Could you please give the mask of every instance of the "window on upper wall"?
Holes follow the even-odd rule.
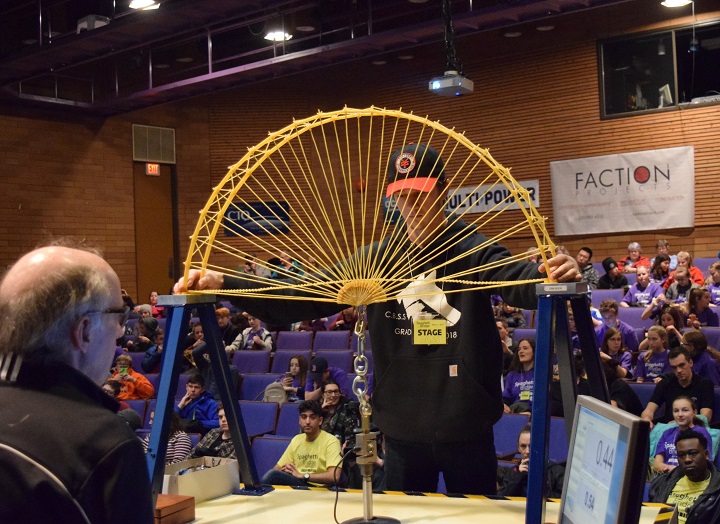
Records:
[[[600,42],[599,55],[601,78],[601,108],[603,117],[624,116],[675,107],[689,107],[702,103],[720,103],[720,23],[624,37]]]

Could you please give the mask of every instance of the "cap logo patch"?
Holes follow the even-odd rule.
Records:
[[[410,152],[402,152],[395,161],[395,166],[397,173],[406,175],[411,172],[414,168],[416,164],[416,160],[414,154]]]

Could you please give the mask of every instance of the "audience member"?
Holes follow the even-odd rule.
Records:
[[[565,417],[560,379],[560,374],[564,371],[557,367],[557,372],[550,384],[550,406],[551,416]],[[586,372],[583,358],[581,352],[574,355],[573,360],[575,371],[576,390],[578,395],[591,395],[590,386],[589,382],[586,377]]]
[[[670,271],[670,259],[667,255],[659,254],[654,260],[653,258],[652,266],[650,270],[650,277],[653,282],[663,285],[669,277]]]
[[[601,262],[606,273],[599,278],[597,289],[622,289],[629,286],[629,283],[626,276],[623,275],[615,260],[611,257],[607,257]]]
[[[595,328],[597,346],[601,346],[606,330],[612,327],[618,329],[622,333],[623,339],[623,346],[633,353],[638,350],[638,341],[633,327],[617,318],[619,309],[618,303],[612,299],[606,299],[601,302],[599,309],[602,317],[603,323]]]
[[[185,343],[185,348],[183,352],[184,358],[184,365],[197,366],[192,353],[196,350],[204,349],[206,345],[204,341],[204,331],[201,323],[199,320],[192,323],[190,332],[187,337]]]
[[[680,307],[672,303],[661,303],[654,300],[654,304],[650,304],[643,313],[642,318],[655,318],[659,321],[659,325],[663,327],[666,331],[668,340],[667,345],[668,349],[672,349],[680,345],[681,335],[679,330],[683,329],[684,321],[684,316]],[[648,348],[647,338],[639,343],[639,351],[646,351]]]
[[[358,321],[358,312],[356,307],[349,307],[342,310],[335,320],[330,324],[329,331],[339,331],[343,330],[348,331],[354,331],[356,322]]]
[[[121,391],[117,399],[124,400],[145,399],[153,397],[155,393],[154,387],[145,376],[133,369],[133,363],[132,358],[128,355],[119,355],[115,361],[115,371],[110,379],[117,381],[121,384]]]
[[[616,371],[617,367],[606,360],[602,360],[602,366],[609,392],[611,404],[618,408],[633,414],[639,417],[643,410],[643,406],[635,392],[625,380],[619,378]]]
[[[152,307],[148,304],[140,304],[142,305],[137,305],[135,308],[136,313],[139,315],[139,318],[145,318],[152,317]]]
[[[581,281],[586,282],[590,290],[597,288],[600,277],[597,271],[593,266],[591,262],[592,256],[592,250],[588,247],[581,247],[576,257],[576,260],[581,271]]]
[[[144,373],[159,373],[163,353],[164,343],[164,331],[162,328],[158,328],[155,333],[154,342],[155,344],[147,349],[144,358],[140,363]]]
[[[272,272],[268,268],[263,265],[259,263],[257,257],[252,256],[244,263],[244,272],[264,278],[271,278]]]
[[[253,350],[272,351],[272,337],[270,332],[263,327],[261,321],[252,315],[247,315],[249,327],[242,331],[229,346],[224,347],[231,359],[235,351],[242,350]]]
[[[242,329],[231,321],[231,314],[229,309],[222,307],[215,310],[218,325],[219,325],[224,346],[230,346],[233,342],[242,331]]]
[[[678,506],[678,524],[708,524],[715,521],[709,514],[717,514],[719,500],[716,493],[720,490],[720,474],[715,466],[710,460],[710,455],[708,451],[709,444],[703,435],[693,430],[686,430],[679,434],[675,443],[679,467],[667,473],[658,476],[652,481],[649,493],[650,502],[665,503]]]
[[[670,373],[670,364],[668,358],[669,353],[667,347],[667,331],[661,326],[651,326],[648,331],[646,337],[648,348],[645,352],[640,353],[635,370],[635,378],[638,383],[649,381],[653,381],[658,382],[662,374]]]
[[[711,297],[711,302],[716,306],[720,306],[720,262],[715,262],[709,266],[709,271],[710,276],[707,280],[707,287],[710,293]]]
[[[225,414],[225,410],[220,402],[217,409],[219,427],[210,430],[199,442],[186,458],[189,459],[206,456],[235,459],[236,454]]]
[[[305,357],[301,355],[295,355],[289,360],[288,371],[282,381],[283,386],[291,401],[304,399],[305,395],[305,389],[309,366]]]
[[[316,400],[320,401],[322,393],[321,388],[322,384],[330,378],[340,386],[341,392],[347,382],[347,372],[339,368],[333,367],[329,367],[327,360],[323,357],[314,357],[310,364],[310,371],[306,382],[305,395],[305,400]]]
[[[172,412],[168,434],[166,438],[168,439],[165,460],[166,465],[172,464],[183,461],[192,451],[192,443],[188,434],[184,431],[180,425],[180,420],[176,412]],[[147,454],[150,436],[148,433],[142,441],[143,448]]]
[[[676,269],[678,264],[678,257],[669,253],[670,244],[667,240],[661,239],[656,242],[656,252],[657,254],[655,258],[651,259],[651,265],[655,266],[654,265],[658,257],[662,256],[667,258],[669,262],[669,270],[672,271]]]
[[[510,336],[508,326],[506,321],[501,319],[496,319],[496,324],[500,336],[503,352],[503,374],[506,374],[512,362],[514,354],[512,338]]]
[[[89,251],[56,245],[37,249],[23,256],[8,270],[0,284],[0,395],[0,522],[17,523],[72,522],[152,524],[154,520],[151,490],[146,462],[139,441],[127,425],[116,414],[119,404],[99,388],[108,374],[114,353],[116,339],[121,336],[129,311],[123,304],[119,279],[111,267],[98,255]]]
[[[600,348],[600,355],[602,360],[607,362],[612,367],[618,378],[632,378],[632,354],[623,345],[622,333],[616,328],[608,328],[605,333]]]
[[[507,324],[509,333],[512,335],[515,329],[524,328],[526,324],[525,317],[521,309],[512,306],[501,300],[496,312],[496,320],[504,320]]]
[[[627,251],[628,254],[626,258],[622,259],[618,262],[618,266],[623,273],[635,273],[638,266],[644,266],[647,268],[651,267],[650,259],[642,255],[642,249],[639,243],[635,242],[631,242],[628,246]]]
[[[675,276],[678,269],[683,268],[687,269],[690,281],[700,286],[704,285],[705,281],[704,276],[701,270],[693,265],[693,259],[689,252],[685,251],[681,251],[677,253],[678,263],[676,271],[671,272],[667,280],[664,285],[666,289],[674,282]]]
[[[519,413],[530,412],[532,403],[534,378],[534,360],[535,340],[526,338],[519,341],[515,355],[509,371],[505,378],[505,385],[502,396],[503,396],[504,408],[505,413]]]
[[[209,430],[219,428],[218,415],[218,403],[210,392],[205,389],[205,381],[203,376],[198,372],[192,374],[188,379],[186,385],[186,393],[178,403],[175,410],[179,418],[179,426],[185,431],[205,435]]]
[[[161,318],[165,317],[165,308],[158,305],[158,291],[151,291],[149,298],[149,304],[151,307],[151,315],[155,318]]]
[[[527,487],[530,453],[531,424],[527,424],[521,430],[518,436],[518,441],[517,448],[520,455],[520,462],[515,466],[511,468],[503,475],[502,485],[498,490],[498,496],[504,496],[527,497]],[[547,486],[547,496],[554,498],[559,498],[562,493],[565,469],[562,465],[551,462],[548,465],[546,476]]]
[[[127,350],[131,352],[146,352],[154,343],[155,334],[158,328],[158,322],[155,318],[148,316],[139,319],[136,325],[134,341],[128,341],[126,344]]]
[[[303,275],[303,272],[299,263],[293,259],[287,252],[281,251],[278,257],[279,262],[275,269],[271,274],[271,278],[291,278]]]
[[[358,401],[349,399],[344,396],[338,385],[331,379],[327,379],[322,386],[322,399],[323,421],[321,427],[323,430],[336,437],[341,442],[341,449],[345,449],[347,442],[354,443],[354,436],[356,432],[360,428],[359,405]]]
[[[716,386],[720,386],[720,354],[712,348],[708,347],[707,339],[702,331],[695,329],[685,332],[682,336],[682,342],[688,350],[693,361],[693,372],[710,380]]]
[[[671,351],[669,355],[669,362],[673,372],[672,375],[666,375],[656,385],[651,398],[641,416],[645,420],[649,421],[652,425],[656,412],[660,406],[665,405],[665,415],[659,419],[664,422],[672,420],[672,403],[679,396],[687,396],[694,399],[701,414],[705,416],[707,420],[711,420],[714,406],[714,394],[713,385],[711,381],[694,373],[693,368],[693,361],[688,350],[682,346]]]
[[[620,303],[620,307],[645,307],[650,304],[653,299],[664,300],[663,289],[661,285],[650,281],[650,275],[647,267],[640,265],[636,267],[636,283],[632,285]]]
[[[336,483],[335,473],[341,458],[339,441],[332,435],[320,429],[323,422],[322,409],[318,401],[303,401],[299,406],[299,421],[302,433],[293,437],[288,447],[278,461],[274,468],[268,471],[261,480],[262,484],[301,486],[329,486]]]
[[[207,344],[203,343],[191,351],[191,358],[195,365],[198,371],[203,377],[205,384],[205,388],[216,400],[220,400],[220,389],[218,383],[215,378],[211,363]],[[233,383],[233,387],[236,391],[240,375],[235,365],[229,364],[230,377]]]
[[[101,387],[102,390],[118,402],[119,406],[118,412],[126,410],[131,409],[131,407],[127,401],[117,399],[121,390],[121,386],[119,382],[112,380],[108,379]]]
[[[720,321],[717,314],[711,306],[710,293],[707,288],[702,287],[694,288],[689,291],[687,304],[685,305],[686,311],[688,317],[687,326],[692,328],[699,329],[706,326],[715,327],[720,327]]]
[[[666,288],[665,296],[667,300],[677,303],[683,303],[687,302],[688,293],[692,289],[701,287],[697,283],[691,282],[687,268],[681,266],[673,273],[673,282]]]
[[[698,411],[692,398],[685,396],[680,396],[675,399],[672,404],[673,419],[676,424],[664,431],[657,442],[653,463],[654,470],[660,473],[664,473],[674,470],[678,465],[678,459],[675,444],[676,438],[680,432],[690,429],[701,434],[706,438],[708,445],[709,458],[712,462],[712,440],[710,435],[706,430],[704,422],[697,417]]]

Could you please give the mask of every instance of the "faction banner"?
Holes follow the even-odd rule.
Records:
[[[557,236],[694,227],[694,147],[688,146],[550,162],[555,231]]]

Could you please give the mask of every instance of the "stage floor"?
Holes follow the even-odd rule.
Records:
[[[333,511],[335,493],[324,489],[298,490],[279,486],[273,491],[260,497],[232,495],[203,502],[196,507],[196,522],[204,524],[239,522],[251,524],[278,524],[284,522],[305,522],[334,524]],[[494,500],[473,496],[458,498],[434,494],[411,496],[401,493],[373,494],[373,515],[392,517],[406,524],[430,523],[455,524],[484,522],[495,524],[523,524],[525,520],[525,499],[503,500]],[[337,510],[337,521],[342,522],[363,516],[362,492],[354,491],[340,492]],[[647,505],[642,508],[641,524],[652,524],[656,522],[668,522],[671,513],[658,514],[663,505]],[[546,507],[546,523],[556,523],[559,503],[549,502]]]

